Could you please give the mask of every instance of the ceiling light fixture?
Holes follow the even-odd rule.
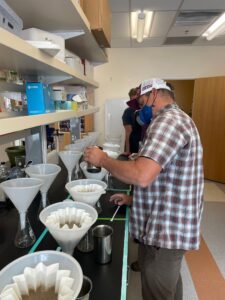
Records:
[[[141,11],[131,12],[131,28],[132,38],[136,38],[139,43],[141,43],[145,37],[146,38],[149,37],[149,34],[152,21],[153,13],[152,11],[148,11],[144,10],[145,11]]]
[[[206,39],[210,41],[211,40],[221,33],[225,30],[225,13],[223,13],[208,29],[204,32],[202,36],[206,37]]]

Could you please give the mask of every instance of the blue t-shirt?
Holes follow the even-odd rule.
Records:
[[[125,109],[125,110],[122,117],[123,125],[128,125],[132,126],[132,131],[130,135],[129,140],[130,152],[133,153],[137,153],[139,149],[139,141],[141,141],[142,133],[142,128],[137,122],[135,118],[135,111],[133,108],[129,107]]]

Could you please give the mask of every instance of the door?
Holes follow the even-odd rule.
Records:
[[[203,146],[204,156],[204,168],[205,178],[208,179],[220,182],[225,183],[225,77],[214,77],[210,78],[197,79],[195,83],[193,105],[193,118],[199,131]]]

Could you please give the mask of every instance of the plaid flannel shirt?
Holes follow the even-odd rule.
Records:
[[[133,203],[130,221],[130,231],[131,235],[142,243],[159,247],[171,249],[198,249],[200,241],[200,226],[203,204],[203,193],[204,181],[202,161],[202,147],[198,132],[192,119],[187,115],[175,104],[168,105],[158,113],[152,121],[147,130],[143,144],[137,155],[151,159],[158,163],[162,168],[161,172],[154,181],[147,187],[134,186]]]

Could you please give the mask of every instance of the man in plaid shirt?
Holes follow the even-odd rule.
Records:
[[[87,149],[85,153],[85,159],[96,165],[101,166],[109,170],[114,176],[123,181],[134,185],[133,198],[122,194],[112,195],[111,200],[116,201],[119,205],[126,204],[132,205],[130,223],[130,232],[132,236],[140,241],[138,262],[141,270],[143,300],[163,300],[182,299],[182,282],[180,274],[181,263],[186,250],[198,249],[200,241],[200,225],[203,202],[203,183],[202,148],[198,132],[192,119],[182,111],[178,107],[174,101],[174,97],[170,87],[162,79],[152,79],[144,81],[141,85],[140,96],[146,105],[139,112],[137,118],[140,124],[150,124],[147,130],[143,144],[139,151],[137,159],[133,161],[121,162],[108,157],[105,153],[95,148]]]

